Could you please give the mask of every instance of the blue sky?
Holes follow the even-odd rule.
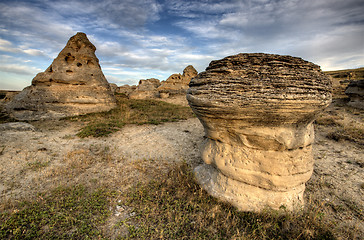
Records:
[[[211,61],[242,52],[260,52],[292,55],[311,61],[321,66],[323,70],[331,70],[364,67],[364,0],[191,0],[187,1],[175,0],[30,0],[0,0],[0,89],[20,90],[29,85],[33,77],[39,72],[45,71],[64,46],[70,37],[80,31],[86,33],[91,41],[97,48],[96,52],[107,80],[119,85],[128,84],[137,84],[139,79],[154,78],[164,80],[173,73],[180,73],[186,65],[191,64],[201,73]]]

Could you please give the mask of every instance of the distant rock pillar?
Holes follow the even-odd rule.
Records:
[[[202,158],[205,163],[195,169],[195,174],[199,182],[211,195],[229,202],[244,211],[260,211],[266,206],[276,209],[282,206],[292,209],[303,204],[303,195],[305,184],[311,176],[313,171],[313,157],[311,151],[314,138],[313,120],[331,101],[331,83],[328,77],[322,73],[319,66],[296,57],[257,53],[255,54],[241,54],[230,56],[218,61],[212,61],[206,70],[191,80],[187,94],[187,100],[204,127],[206,139],[202,153]]]
[[[349,97],[350,101],[347,103],[352,107],[358,108],[360,109],[364,109],[364,79],[360,80],[350,82],[345,91],[345,94]]]

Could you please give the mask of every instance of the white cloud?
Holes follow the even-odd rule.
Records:
[[[24,53],[34,56],[41,56],[45,55],[43,51],[36,49],[27,49],[23,50]]]
[[[178,59],[184,59],[186,61],[191,60],[189,61],[193,60],[191,61],[198,60],[210,60],[214,57],[210,55],[197,54],[199,53],[196,54],[192,53],[182,53],[177,56]]]
[[[190,18],[197,18],[206,15],[210,16],[220,14],[227,12],[232,11],[238,6],[244,5],[243,1],[221,1],[199,0],[184,1],[176,0],[169,0],[166,4],[167,10],[171,12],[172,15],[176,15],[185,17]]]
[[[95,0],[78,0],[72,1],[72,5],[68,0],[63,0],[59,1],[52,1],[48,2],[48,8],[57,9],[65,17],[69,17],[74,18],[76,15],[80,21],[86,24],[91,24],[94,26],[100,25],[101,28],[105,27],[114,28],[134,28],[142,26],[148,21],[155,21],[159,19],[159,12],[161,9],[159,4],[154,0],[125,0],[121,1],[117,0],[107,0],[103,1]]]
[[[22,75],[27,75],[27,76],[31,75],[33,76],[38,72],[41,70],[36,68],[25,66],[26,65],[8,64],[1,64],[0,67],[0,71],[10,73],[14,73]]]
[[[179,27],[183,28],[195,35],[203,41],[207,41],[205,52],[219,57],[223,53],[235,54],[239,52],[267,52],[300,56],[312,60],[326,68],[331,68],[336,65],[344,68],[363,66],[364,36],[364,5],[359,5],[357,0],[339,1],[312,0],[304,1],[293,0],[273,1],[225,1],[227,6],[218,9],[224,9],[223,14],[215,14],[217,9],[209,8],[202,9],[197,7],[206,4],[205,0],[200,3],[193,2],[193,6],[188,7],[184,4],[171,4],[175,14],[179,14],[175,6],[182,7],[181,18],[189,12],[195,13],[194,17],[189,16],[175,23]],[[343,59],[347,59],[346,64],[343,64]]]
[[[5,47],[3,48],[7,47],[11,47],[12,45],[12,43],[11,42],[4,39],[0,39],[0,46]]]
[[[36,74],[42,70],[31,65],[31,62],[27,62],[21,58],[11,56],[7,55],[0,55],[0,89],[16,90],[20,90],[26,86],[29,86],[31,83],[31,81]]]
[[[9,41],[2,39],[0,39],[0,51],[12,53],[22,53],[27,54],[33,56],[46,56],[43,51],[36,49],[26,49],[18,48],[14,47],[12,43]]]

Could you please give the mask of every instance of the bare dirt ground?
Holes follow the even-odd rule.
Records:
[[[347,236],[344,238],[355,239],[364,239],[364,149],[363,136],[361,135],[361,141],[356,142],[339,139],[331,139],[330,135],[341,130],[333,126],[316,125],[315,132],[316,133],[313,151],[315,162],[313,175],[307,184],[306,196],[309,201],[318,201],[323,207],[327,215],[336,222],[339,228],[346,229],[352,232],[354,236]],[[334,119],[345,128],[355,129],[361,134],[364,132],[364,111],[345,106],[345,100],[341,99],[336,99],[326,110],[324,114]]]
[[[37,197],[37,193],[46,191],[60,185],[84,184],[89,187],[96,185],[103,185],[117,187],[122,191],[140,181],[146,180],[152,177],[152,172],[164,171],[177,162],[185,161],[194,166],[201,162],[199,154],[199,149],[203,139],[203,128],[197,118],[159,125],[127,125],[120,131],[115,133],[108,137],[83,139],[76,136],[77,131],[81,128],[82,123],[65,121],[55,121],[33,122],[34,131],[26,131],[4,130],[0,132],[0,201],[6,202]],[[351,229],[352,235],[347,238],[364,238],[364,148],[362,144],[346,140],[336,140],[327,138],[328,133],[334,129],[330,126],[319,124],[316,128],[316,139],[314,147],[315,169],[311,180],[307,183],[306,202],[314,202],[321,204],[328,217],[336,222],[338,228]],[[327,109],[326,114],[331,115],[341,121],[364,128],[364,112],[349,111],[340,103],[335,103]],[[118,218],[121,211],[117,209],[113,217]],[[113,218],[109,223],[116,222]]]
[[[96,181],[100,184],[118,184],[122,187],[128,187],[128,183],[138,182],[134,178],[141,173],[151,171],[177,161],[198,162],[199,154],[197,144],[202,141],[203,129],[196,118],[176,123],[168,123],[161,125],[146,125],[140,126],[130,125],[125,127],[120,131],[104,138],[88,138],[82,139],[75,136],[77,130],[81,127],[80,123],[70,122],[43,122],[33,123],[36,127],[36,131],[1,131],[0,144],[2,151],[0,158],[0,190],[2,199],[19,199],[61,184],[66,184],[71,178],[66,176],[75,172],[78,176],[73,183],[84,183]]]

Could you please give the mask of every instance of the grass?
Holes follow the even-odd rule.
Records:
[[[130,239],[335,239],[331,231],[332,225],[326,221],[320,209],[309,205],[308,209],[293,213],[283,210],[276,211],[267,209],[260,213],[240,212],[230,205],[219,201],[207,194],[195,181],[192,173],[185,163],[174,169],[164,178],[137,187],[124,198],[127,206],[132,208],[136,215],[122,222],[128,227]]]
[[[357,144],[364,145],[364,128],[354,124],[345,122],[341,117],[324,112],[324,113],[315,120],[315,124],[319,125],[324,126],[330,127],[333,130],[330,130],[326,137],[329,139],[335,140],[336,141],[340,141],[344,140],[357,143]]]
[[[49,166],[50,162],[47,161],[45,162],[38,160],[37,160],[33,162],[29,162],[28,165],[28,166],[31,170],[36,171],[46,167]]]
[[[112,193],[100,189],[93,192],[89,192],[82,186],[75,186],[66,188],[60,187],[54,190],[49,194],[40,194],[35,201],[24,201],[2,212],[0,216],[0,239],[99,239],[103,236],[98,226],[103,223],[109,214],[108,205],[108,198]]]
[[[111,210],[115,207],[127,211],[110,229],[126,229],[126,234],[119,234],[115,239],[335,239],[333,224],[325,218],[323,210],[320,206],[310,205],[304,210],[293,213],[283,209],[278,211],[266,209],[260,213],[240,212],[230,205],[219,201],[207,194],[195,181],[192,172],[187,164],[183,163],[173,167],[169,172],[157,175],[151,182],[141,183],[120,194],[116,190],[109,187],[87,189],[81,185],[66,187],[60,187],[45,194],[41,194],[34,200],[4,205],[0,218],[0,239],[108,239],[110,236],[105,227],[109,223],[108,219],[114,217]]]
[[[336,131],[329,132],[327,135],[327,138],[332,139],[336,141],[346,140],[348,141],[355,142],[359,144],[364,145],[364,130],[359,128],[351,127],[346,127],[339,129]]]
[[[125,124],[121,122],[115,122],[111,121],[106,123],[99,122],[95,123],[91,122],[85,127],[82,128],[76,135],[82,138],[90,136],[97,137],[102,137],[107,136],[112,133],[117,131],[122,128]]]
[[[97,137],[103,137],[119,130],[126,124],[159,124],[165,122],[172,122],[180,120],[184,120],[195,116],[189,107],[181,106],[155,100],[143,100],[129,99],[120,93],[116,95],[118,107],[108,112],[87,114],[82,116],[70,117],[66,118],[66,120],[87,122],[87,126],[81,129],[77,135],[80,137],[86,137],[90,136]]]

